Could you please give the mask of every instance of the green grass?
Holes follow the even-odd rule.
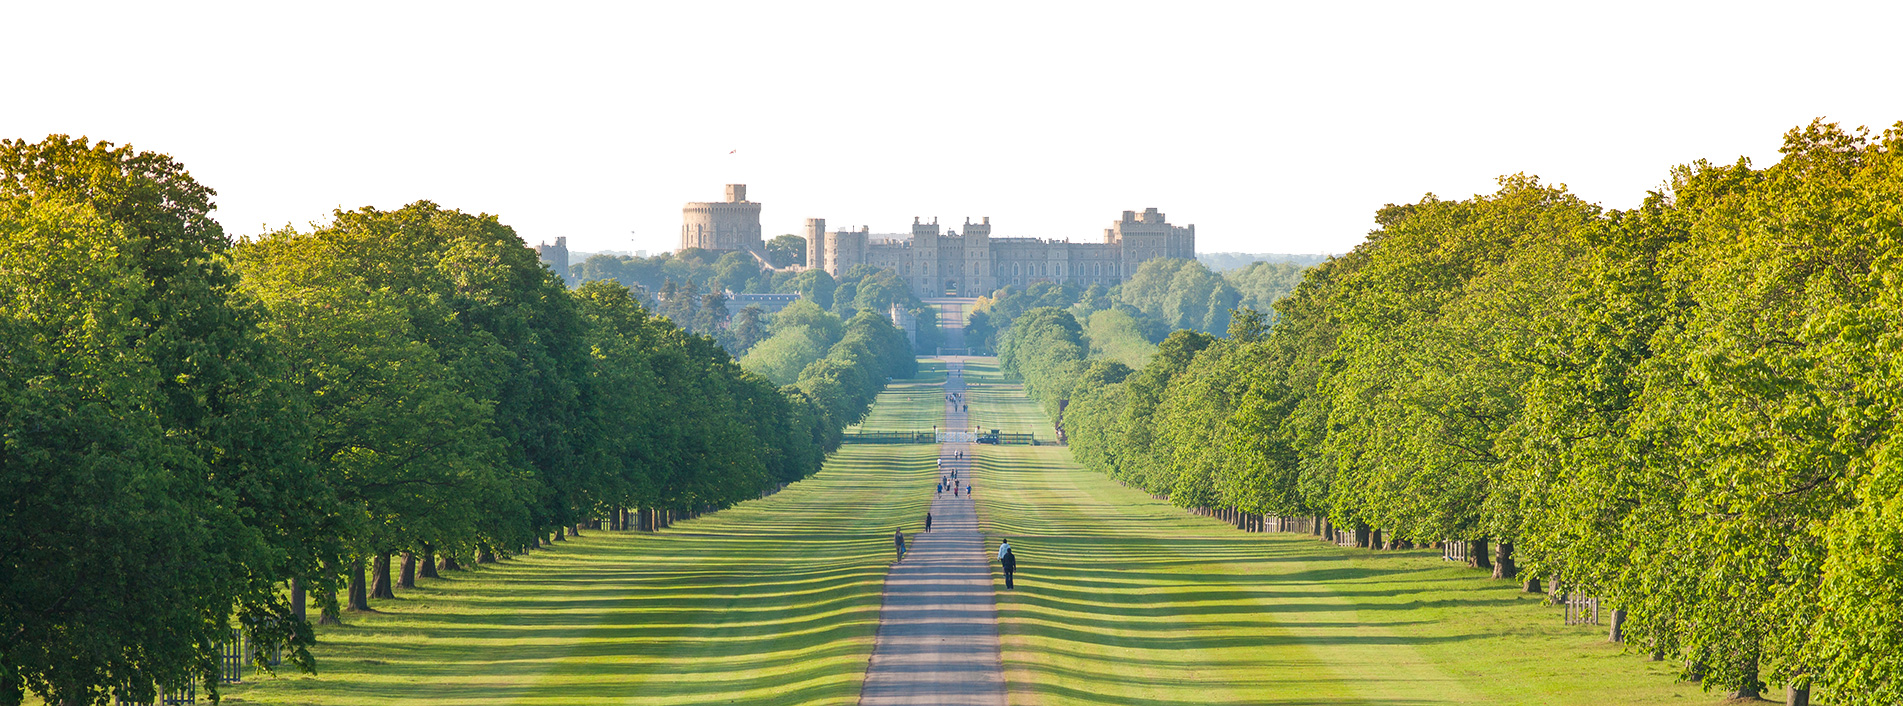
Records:
[[[1033,433],[1041,443],[1049,443],[1055,439],[1054,427],[1044,413],[1026,398],[1022,387],[1015,381],[1004,381],[994,358],[974,358],[965,362],[967,384],[973,385],[968,391],[969,417],[973,426],[984,429],[998,429],[1007,433]]]
[[[943,361],[922,358],[918,360],[918,378],[890,382],[864,418],[850,429],[872,431],[901,431],[928,430],[937,425],[942,425],[946,406],[943,398],[947,367]]]
[[[853,703],[857,698],[877,625],[881,587],[891,559],[890,532],[899,525],[916,532],[933,494],[935,446],[846,446],[815,476],[771,497],[677,524],[661,533],[591,532],[550,549],[422,584],[376,606],[380,613],[346,616],[348,627],[320,629],[317,676],[254,677],[227,692],[239,702],[301,704]],[[927,428],[943,415],[941,365],[923,380],[894,383],[865,422],[872,427]]]
[[[1640,704],[1713,702],[1696,684],[1676,684],[1667,667],[1608,645],[1601,627],[1564,627],[1559,611],[1518,590],[1518,584],[1441,561],[1437,551],[1383,552],[1339,548],[1302,535],[1240,533],[1225,523],[1195,516],[1076,466],[1065,447],[979,446],[974,481],[983,529],[992,548],[1000,536],[1010,536],[1020,555],[1019,590],[1006,592],[998,581],[1003,656],[1013,704],[1148,704],[1162,706],[1226,704]],[[972,365],[967,378],[991,419],[1043,418],[1035,405],[1001,385],[994,368]]]
[[[1299,535],[1240,533],[1222,523],[1193,516],[1075,466],[1064,446],[978,446],[975,483],[983,527],[990,537],[1011,536],[1022,558],[1019,591],[999,593],[1002,651],[1012,704],[1356,704],[1640,704],[1713,702],[1694,685],[1675,683],[1665,667],[1606,644],[1601,628],[1563,627],[1558,612],[1506,582],[1439,561],[1437,553],[1345,550]],[[845,446],[818,475],[775,495],[653,533],[594,532],[529,555],[430,581],[320,634],[318,674],[249,678],[225,693],[233,702],[292,704],[554,704],[855,703],[874,639],[894,526],[914,532],[933,494],[935,446]],[[1049,422],[986,358],[966,364],[972,415],[988,427],[1048,434]],[[870,429],[919,429],[942,420],[943,364],[926,360],[919,380],[895,382],[862,425]]]

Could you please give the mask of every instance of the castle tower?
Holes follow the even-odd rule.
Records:
[[[983,296],[992,293],[997,287],[990,245],[991,226],[988,216],[982,218],[982,223],[974,224],[967,217],[964,228],[965,277],[960,280],[960,294],[964,296]]]
[[[826,235],[826,223],[824,218],[807,218],[805,222],[804,235],[806,242],[806,266],[810,269],[827,270],[826,255],[827,250],[825,241]]]
[[[567,237],[557,237],[553,245],[543,242],[535,247],[540,261],[546,264],[565,282],[569,279],[570,254],[566,244]]]
[[[684,205],[681,249],[700,248],[717,252],[744,251],[764,254],[760,217],[761,204],[748,201],[745,184],[728,184],[726,188],[726,200],[721,202],[690,202]]]
[[[922,223],[920,218],[916,217],[912,229],[913,281],[916,292],[922,297],[934,297],[941,296],[945,290],[943,275],[938,260],[940,229],[936,216],[930,224]]]
[[[1105,242],[1119,244],[1121,253],[1120,277],[1129,278],[1143,262],[1154,258],[1171,257],[1191,259],[1195,258],[1194,225],[1183,228],[1171,226],[1157,208],[1147,208],[1140,215],[1134,211],[1124,211],[1121,218],[1105,231]]]
[[[826,260],[828,273],[836,277],[843,275],[846,271],[865,261],[870,233],[869,227],[863,227],[857,231],[847,230],[834,232],[826,236],[827,248]]]

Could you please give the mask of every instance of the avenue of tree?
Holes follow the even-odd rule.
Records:
[[[753,498],[814,473],[889,378],[914,374],[913,346],[876,308],[776,327],[775,334],[817,325],[824,333],[796,370],[750,373],[712,336],[684,330],[611,280],[568,288],[501,221],[420,201],[398,209],[338,211],[329,224],[307,231],[288,229],[234,242],[211,217],[213,192],[166,155],[57,135],[37,143],[0,140],[0,498],[0,705],[20,703],[29,691],[59,705],[151,698],[155,688],[197,681],[216,691],[214,650],[235,626],[249,635],[255,661],[276,644],[297,667],[312,669],[306,599],[337,620],[340,589],[358,610],[425,575],[540,547],[603,517],[615,526],[648,525]],[[660,297],[655,306],[679,306],[683,297]],[[772,340],[758,319],[751,338]]]
[[[1270,516],[1318,516],[1378,549],[1465,539],[1495,576],[1601,597],[1621,613],[1626,642],[1643,655],[1681,660],[1687,677],[1745,696],[1779,684],[1847,705],[1903,702],[1903,439],[1896,428],[1903,392],[1903,123],[1876,136],[1819,122],[1791,131],[1775,165],[1694,163],[1671,170],[1668,186],[1629,211],[1606,210],[1526,175],[1503,178],[1494,194],[1386,207],[1365,243],[1310,270],[1270,314],[1238,309],[1220,339],[1206,326],[1178,326],[1141,366],[1093,353],[1095,328],[1064,302],[1014,313],[999,342],[999,358],[1060,421],[1085,465],[1187,507],[1218,507]]]

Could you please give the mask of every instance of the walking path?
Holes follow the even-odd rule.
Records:
[[[992,578],[971,495],[962,494],[955,498],[949,491],[938,495],[932,504],[933,530],[915,536],[905,558],[890,570],[885,584],[879,630],[861,695],[860,704],[1004,705],[1006,701]],[[946,429],[964,429],[962,361],[950,361],[946,394],[959,396],[959,406],[947,402]],[[948,474],[956,468],[961,484],[969,479],[967,444],[950,442],[939,447]]]

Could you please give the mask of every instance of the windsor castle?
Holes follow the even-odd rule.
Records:
[[[1156,208],[1126,212],[1103,232],[1102,242],[1073,243],[1067,240],[1022,237],[993,237],[989,216],[974,224],[968,218],[960,231],[942,229],[935,217],[929,224],[915,218],[909,235],[875,235],[864,225],[857,230],[827,231],[824,218],[806,218],[807,267],[821,269],[836,277],[860,263],[890,269],[907,280],[919,296],[985,296],[1006,285],[1026,285],[1043,281],[1112,286],[1131,276],[1142,262],[1159,257],[1193,259],[1195,255],[1195,226],[1171,226]],[[727,185],[725,202],[690,202],[684,207],[681,246],[720,252],[745,251],[764,256],[759,203],[747,200],[745,185]]]

